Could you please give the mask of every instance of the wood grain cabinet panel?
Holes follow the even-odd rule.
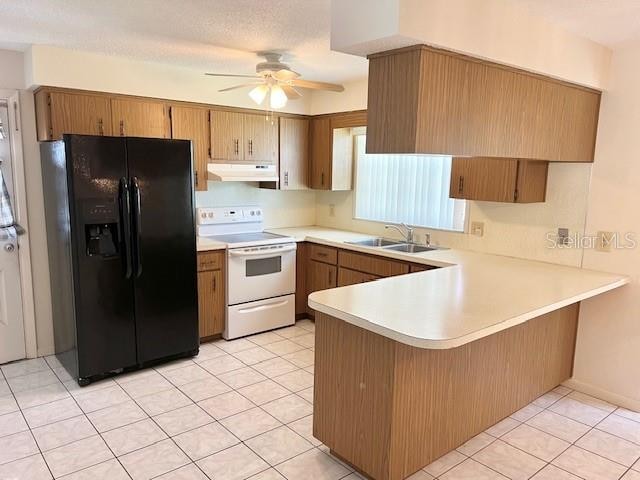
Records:
[[[338,254],[338,266],[382,277],[387,277],[409,273],[409,265],[403,262],[388,259],[374,255],[362,254],[344,250],[340,250]]]
[[[546,194],[546,188],[548,168],[548,162],[515,159],[454,157],[452,164],[450,187],[450,198],[473,200],[515,203],[525,203],[544,202]]]
[[[325,290],[331,288],[335,288],[337,285],[337,268],[335,265],[331,265],[313,260],[309,260],[307,264],[306,281],[307,285],[307,294],[310,294],[316,291]]]
[[[236,112],[211,110],[210,116],[211,120],[210,124],[211,128],[211,158],[214,160],[235,161],[242,161],[244,157],[243,114]]]
[[[295,310],[296,316],[304,317],[307,311],[307,299],[308,293],[306,277],[309,245],[305,242],[300,242],[297,244],[296,259],[296,290],[295,297],[296,305]]]
[[[509,67],[422,45],[371,55],[369,59],[369,79],[367,153],[415,153],[486,157],[498,157],[569,162],[593,162],[594,151],[601,93],[597,91]]]
[[[225,251],[206,251],[197,253],[198,287],[199,321],[199,330],[201,339],[219,335],[224,331],[226,312],[225,285]]]
[[[224,331],[225,323],[225,305],[224,280],[222,270],[210,270],[198,272],[199,324],[199,330],[200,338],[205,338],[220,334]]]
[[[305,190],[309,188],[309,119],[289,118],[285,117],[280,119],[279,133],[279,143],[280,163],[279,167],[280,183],[279,188],[282,190]]]
[[[61,139],[63,134],[106,135],[112,135],[110,98],[104,96],[41,91],[36,94],[36,107],[38,130],[38,140],[43,141]]]
[[[310,244],[309,249],[309,258],[316,261],[327,263],[335,265],[337,263],[338,253],[338,249],[322,245],[314,244]]]
[[[327,117],[314,118],[310,122],[310,132],[309,136],[310,142],[310,184],[312,189],[331,190],[330,178],[331,180],[331,172],[332,152],[333,138],[331,126],[331,119]]]
[[[205,108],[175,106],[171,106],[170,114],[171,120],[171,128],[172,138],[177,139],[192,140],[193,170],[194,168],[194,183],[196,190],[207,191],[207,165],[209,161],[210,143],[209,109]]]
[[[170,126],[168,120],[168,107],[162,102],[140,100],[135,98],[111,98],[112,122],[112,130],[115,135],[138,137],[165,138],[170,138]]]
[[[374,275],[357,271],[342,267],[338,267],[338,276],[337,285],[338,287],[368,282],[376,280],[382,277]]]
[[[278,157],[278,119],[272,116],[253,114],[243,114],[244,152],[244,160],[249,163],[272,164],[276,165]]]

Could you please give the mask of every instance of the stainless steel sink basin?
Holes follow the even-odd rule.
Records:
[[[436,247],[432,247],[414,244],[409,244],[405,243],[401,244],[393,245],[385,247],[385,250],[391,250],[408,253],[416,253],[432,251],[439,249]]]
[[[374,238],[360,241],[348,242],[344,242],[350,244],[362,246],[377,247],[379,248],[397,245],[402,243],[402,241],[388,239],[382,238]]]

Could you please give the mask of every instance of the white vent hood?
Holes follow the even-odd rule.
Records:
[[[279,181],[276,165],[237,164],[217,163],[208,163],[208,180],[225,182],[234,181],[252,182],[269,181]]]

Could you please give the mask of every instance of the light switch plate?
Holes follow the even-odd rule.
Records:
[[[595,250],[601,252],[611,252],[612,245],[614,237],[614,233],[606,231],[597,231],[597,237],[596,241]]]
[[[482,237],[484,233],[484,223],[482,222],[477,222],[473,221],[472,223],[471,221],[471,229],[470,233],[473,235],[477,236]]]

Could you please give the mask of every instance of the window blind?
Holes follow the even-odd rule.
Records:
[[[405,223],[416,226],[459,231],[464,231],[466,209],[466,201],[449,198],[449,189],[452,158],[448,156],[365,154],[366,135],[357,135],[356,141],[355,217],[360,219],[393,223]]]

